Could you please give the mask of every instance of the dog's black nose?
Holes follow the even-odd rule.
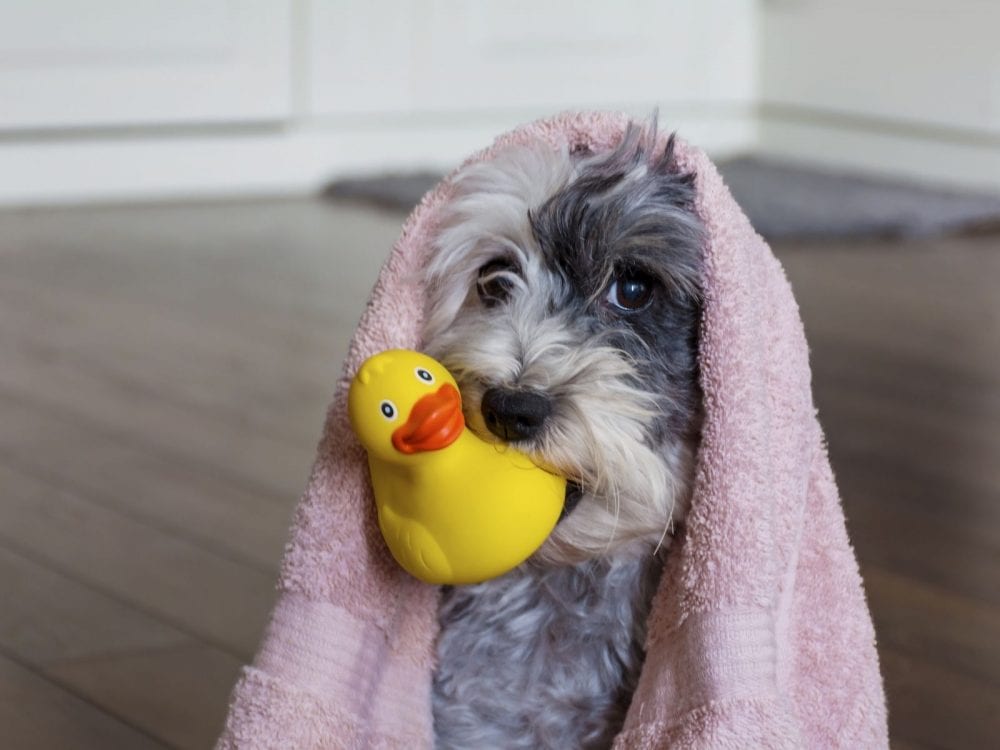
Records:
[[[483,396],[481,408],[488,429],[494,434],[504,440],[520,440],[530,438],[538,434],[552,409],[551,401],[548,396],[536,391],[524,390],[511,390],[498,387],[487,389]]]

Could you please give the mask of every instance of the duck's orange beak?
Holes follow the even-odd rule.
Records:
[[[406,454],[443,449],[453,443],[459,436],[464,428],[464,419],[461,408],[461,397],[457,389],[449,383],[444,383],[437,392],[426,395],[419,399],[413,407],[405,424],[394,431],[392,435],[392,442],[396,450]]]

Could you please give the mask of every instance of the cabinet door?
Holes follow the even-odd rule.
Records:
[[[278,120],[288,116],[290,108],[290,0],[101,0],[97,2],[65,2],[61,0],[7,0],[0,4],[0,129],[91,127]]]
[[[688,106],[719,103],[750,104],[754,94],[754,34],[755,0],[629,0],[613,3],[602,0],[369,0],[309,0],[309,112],[323,116],[495,110],[529,110],[658,103]]]
[[[1000,4],[994,0],[837,0],[833,2],[769,3],[762,14],[762,93],[765,104],[823,113],[827,112],[955,130],[984,131],[992,137],[1000,133]]]

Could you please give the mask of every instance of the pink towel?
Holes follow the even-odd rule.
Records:
[[[650,617],[647,659],[616,748],[883,748],[888,746],[884,697],[870,617],[812,400],[808,352],[798,310],[781,266],[738,208],[711,162],[701,151],[680,143],[679,166],[697,174],[697,208],[707,228],[706,297],[700,356],[706,417],[690,514],[672,547]],[[438,591],[408,576],[392,561],[377,530],[364,453],[347,427],[346,394],[349,379],[366,356],[393,347],[418,348],[424,294],[416,282],[452,187],[446,178],[413,212],[381,273],[356,334],[326,424],[308,490],[298,508],[280,579],[281,594],[258,654],[236,685],[226,726],[216,748],[419,748],[432,746],[430,691]],[[617,113],[568,114],[520,127],[468,161],[487,160],[504,146],[534,142],[608,150],[622,137],[628,118]]]

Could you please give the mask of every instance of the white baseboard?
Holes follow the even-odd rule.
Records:
[[[915,125],[911,123],[871,119],[833,113],[792,108],[764,106],[761,111],[757,153],[845,170],[855,171],[965,189],[1000,191],[1000,135],[995,133]]]
[[[417,118],[350,119],[285,128],[267,126],[201,129],[177,132],[133,130],[94,133],[0,138],[0,205],[10,206],[91,202],[124,202],[197,197],[224,197],[275,194],[308,194],[337,176],[414,168],[450,169],[470,153],[489,144],[496,135],[545,113],[519,113],[440,116]],[[660,122],[717,156],[749,151],[757,140],[756,118],[751,105],[667,106],[660,108]]]

